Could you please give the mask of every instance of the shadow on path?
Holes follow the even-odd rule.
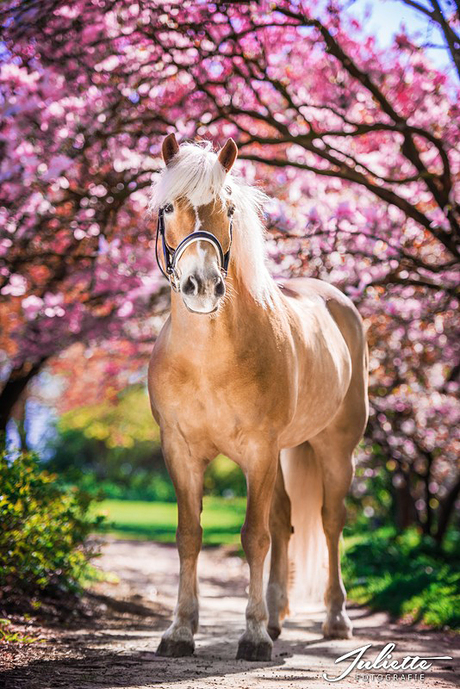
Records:
[[[367,689],[371,686],[394,686],[401,683],[370,684],[353,675],[336,685],[327,683],[323,678],[323,672],[333,677],[342,673],[344,667],[334,663],[339,656],[369,643],[373,644],[369,657],[373,659],[387,643],[396,643],[394,657],[400,660],[406,655],[453,655],[456,660],[435,663],[422,684],[402,682],[414,689],[442,689],[460,686],[460,678],[455,672],[460,652],[460,636],[431,630],[419,630],[389,621],[387,615],[351,606],[350,613],[355,629],[355,639],[334,641],[322,639],[321,631],[322,613],[313,611],[286,621],[282,635],[275,643],[272,662],[252,662],[235,660],[238,639],[244,628],[244,610],[246,603],[247,569],[238,558],[228,556],[221,550],[204,551],[201,562],[201,627],[196,639],[196,652],[193,657],[174,659],[156,657],[155,651],[163,631],[169,623],[175,602],[178,563],[176,549],[151,543],[114,542],[107,543],[101,562],[104,569],[118,573],[120,584],[92,594],[108,612],[83,628],[66,630],[60,637],[61,641],[53,646],[44,645],[44,654],[24,666],[0,672],[0,689],[145,689],[149,687],[196,689],[281,689],[324,689],[329,686],[338,686],[342,689]]]

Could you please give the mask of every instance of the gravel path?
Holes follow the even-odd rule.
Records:
[[[99,603],[97,624],[74,627],[44,645],[40,657],[0,674],[0,688],[11,689],[107,689],[116,688],[143,689],[147,687],[208,689],[314,689],[337,686],[354,688],[400,686],[436,688],[459,687],[460,637],[449,632],[436,632],[390,623],[385,615],[358,608],[349,610],[356,631],[354,640],[325,641],[319,632],[323,614],[319,610],[296,616],[285,624],[282,635],[275,643],[272,662],[235,661],[237,641],[244,628],[245,591],[247,586],[247,568],[240,558],[224,549],[206,549],[200,557],[201,625],[197,635],[195,657],[182,659],[165,659],[154,655],[162,632],[168,626],[174,605],[177,586],[178,559],[175,547],[153,543],[108,540],[97,566],[118,576],[120,582],[96,586],[96,593]],[[346,679],[333,683],[327,682],[321,675],[337,676],[344,670],[345,663],[334,665],[335,658],[369,643],[374,644],[365,657],[374,658],[386,643],[396,643],[394,658],[401,659],[408,654],[412,656],[449,655],[455,659],[435,663],[422,680],[416,673],[410,681],[406,670],[398,679],[374,672],[374,677],[363,677],[362,672],[354,671]]]

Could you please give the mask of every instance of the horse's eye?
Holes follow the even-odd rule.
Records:
[[[164,213],[168,213],[168,214],[173,212],[174,208],[173,204],[166,204],[163,209],[164,211]]]
[[[230,217],[234,214],[235,208],[234,206],[230,206],[228,209],[228,216]]]

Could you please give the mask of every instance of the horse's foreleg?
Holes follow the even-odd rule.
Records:
[[[246,630],[239,641],[237,658],[249,660],[271,660],[272,641],[267,631],[267,609],[263,592],[263,566],[270,545],[269,522],[269,513],[276,476],[277,468],[277,455],[273,455],[273,449],[257,447],[248,462],[246,471],[248,490],[246,517],[241,534],[242,543],[250,569],[250,578],[248,602],[246,610]]]
[[[192,655],[195,646],[193,636],[198,627],[198,601],[197,562],[202,540],[202,531],[200,520],[202,501],[204,462],[193,461],[185,447],[183,452],[176,446],[172,452],[170,446],[165,454],[167,466],[176,491],[178,510],[178,525],[176,539],[180,561],[180,573],[178,599],[173,622],[164,634],[157,651],[158,655],[174,657]]]
[[[281,622],[288,612],[288,584],[289,570],[288,547],[292,531],[291,518],[291,507],[290,500],[285,488],[281,465],[279,462],[270,516],[271,551],[270,576],[267,591],[267,603],[269,615],[268,632],[273,640],[277,638],[281,631]]]

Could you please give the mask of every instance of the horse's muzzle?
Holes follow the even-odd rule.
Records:
[[[224,281],[220,273],[216,271],[213,275],[205,277],[197,272],[194,272],[187,275],[180,281],[179,290],[185,305],[190,312],[207,314],[216,311],[219,305],[220,300],[224,297],[226,289]]]

